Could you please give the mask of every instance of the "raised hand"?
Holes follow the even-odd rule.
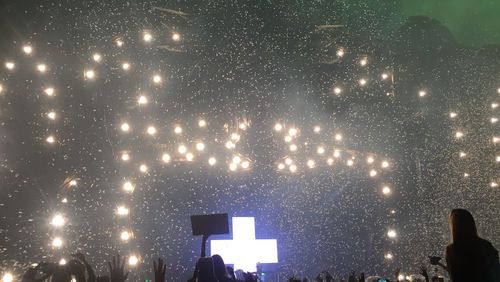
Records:
[[[165,282],[166,269],[166,265],[161,257],[160,259],[159,257],[158,262],[157,264],[156,261],[153,261],[154,277],[154,281],[157,282]]]
[[[127,258],[123,258],[123,262],[121,264],[120,262],[121,260],[120,255],[116,255],[116,256],[112,258],[112,262],[108,262],[108,264],[110,272],[110,281],[113,282],[124,282],[127,278],[129,274],[128,270],[125,274],[124,267],[126,259]]]

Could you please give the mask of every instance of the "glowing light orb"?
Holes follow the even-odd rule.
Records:
[[[279,132],[280,131],[283,129],[283,125],[279,123],[276,123],[274,126],[274,130]]]
[[[168,153],[164,153],[162,156],[162,161],[165,163],[169,163],[171,161],[171,157]],[[185,149],[181,150],[185,153],[187,150],[188,149],[183,150]]]
[[[122,187],[125,192],[133,192],[135,188],[133,184],[129,181],[126,181],[123,185]]]
[[[55,248],[61,248],[63,244],[63,240],[59,237],[55,237],[52,241],[52,247]]]
[[[153,82],[156,84],[160,84],[162,81],[162,77],[159,75],[154,75],[153,78]]]
[[[289,167],[290,172],[294,173],[295,172],[297,171],[297,166],[293,164],[292,163]]]
[[[285,164],[281,163],[280,163],[277,165],[278,169],[279,170],[283,170],[285,168]]]
[[[63,203],[67,203],[68,201],[68,199],[66,198],[64,198],[60,201]]]
[[[500,137],[496,137],[496,136],[492,138],[493,143],[497,143],[500,142]]]
[[[232,138],[230,139],[236,142],[238,142],[240,139],[240,135],[236,133],[232,133],[230,137]]]
[[[179,33],[175,32],[172,34],[172,40],[175,41],[180,41],[181,39],[181,37]]]
[[[292,137],[288,135],[284,137],[284,141],[288,143],[292,141]]]
[[[211,166],[214,166],[215,165],[217,161],[215,157],[210,157],[208,160],[208,164]]]
[[[497,93],[500,94],[500,88],[497,88]]]
[[[320,133],[321,131],[321,127],[319,126],[315,126],[313,130],[315,134],[316,133]]]
[[[14,278],[12,274],[7,272],[8,273],[5,273],[2,277],[2,281],[0,282],[13,282],[14,280]]]
[[[468,178],[470,176],[469,173],[465,173],[463,174],[464,178]]]
[[[77,181],[74,179],[73,179],[69,182],[69,186],[73,187],[77,186]]]
[[[340,156],[340,151],[338,150],[334,150],[334,154],[332,155],[336,158],[339,158]]]
[[[315,162],[314,160],[308,160],[307,162],[307,166],[310,168],[314,168],[316,163]]]
[[[244,169],[248,169],[250,167],[250,163],[248,161],[244,161],[241,163],[241,167]]]
[[[333,90],[336,95],[337,95],[341,94],[342,90],[340,87],[335,87]]]
[[[174,131],[175,134],[181,134],[183,131],[182,127],[180,126],[175,126]]]
[[[248,126],[246,123],[240,123],[238,126],[238,128],[242,130],[246,130]]]
[[[235,148],[235,144],[231,141],[227,141],[229,142],[226,142],[225,147],[228,149],[233,149]]]
[[[317,148],[317,154],[321,155],[325,153],[325,148],[320,146],[320,147]]]
[[[343,48],[339,48],[336,52],[337,57],[343,57],[345,54],[345,50]]]
[[[289,129],[288,132],[289,136],[296,136],[298,132],[299,131],[295,128],[293,127]]]
[[[390,165],[388,161],[384,161],[381,163],[381,167],[384,168],[390,167],[388,166]]]
[[[196,145],[196,150],[201,151],[203,151],[205,148],[205,144],[201,142],[198,142]]]
[[[498,118],[494,117],[493,116],[490,120],[491,123],[493,124],[498,122]]]
[[[120,216],[125,216],[129,214],[129,209],[127,207],[123,206],[118,206],[116,210],[116,214]]]
[[[286,158],[285,160],[285,164],[287,165],[291,165],[293,162],[294,161],[290,158]]]
[[[368,64],[368,60],[365,58],[364,58],[360,60],[359,63],[361,66],[366,66]]]
[[[351,159],[350,158],[347,162],[347,166],[353,166],[354,165],[354,161]]]
[[[46,142],[50,144],[56,143],[55,142],[55,137],[53,136],[49,136],[46,138]]]
[[[32,46],[28,45],[26,45],[22,47],[23,52],[28,55],[30,55],[33,51],[33,50]]]
[[[122,161],[129,161],[130,159],[130,155],[127,153],[123,153],[121,156]]]
[[[92,57],[95,62],[100,62],[102,60],[102,56],[98,53],[94,53]]]
[[[4,92],[2,91],[4,90],[3,85],[0,84],[0,93]]]
[[[387,232],[387,236],[390,238],[395,238],[397,235],[396,231],[392,229]]]
[[[157,133],[157,129],[153,126],[149,126],[147,129],[147,133],[152,136],[156,134]]]
[[[238,156],[233,156],[232,161],[233,163],[238,164],[241,162],[241,158]]]
[[[191,153],[187,153],[186,156],[186,160],[189,161],[193,161],[194,159],[194,155]]]
[[[9,70],[13,70],[15,67],[15,63],[11,61],[9,61],[5,63],[5,67]]]
[[[47,113],[47,117],[52,120],[55,120],[56,118],[56,113],[54,111],[50,111],[52,112]]]
[[[54,215],[50,223],[52,226],[57,227],[61,227],[65,225],[66,221],[64,217],[60,214],[55,214],[57,215]]]
[[[147,165],[143,164],[142,163],[139,167],[139,171],[143,173],[147,173],[148,172],[148,168]]]
[[[381,77],[383,81],[384,80],[385,80],[390,76],[386,73],[382,73]]]
[[[341,141],[343,138],[341,134],[336,134],[334,138],[335,138],[336,141]]]
[[[491,187],[493,188],[498,187],[498,183],[496,182],[491,182],[490,184],[490,188]]]
[[[368,157],[367,158],[367,163],[370,164],[374,163],[375,159],[371,156],[370,156]]]
[[[334,164],[334,160],[332,158],[328,158],[327,160],[327,164],[330,166]]]
[[[122,47],[124,44],[123,40],[119,39],[115,40],[115,42],[118,47]]]
[[[459,156],[460,158],[464,158],[468,155],[466,153],[462,151],[463,152],[459,152]]]
[[[297,149],[297,145],[293,144],[292,143],[289,147],[290,151],[296,151]]]
[[[449,116],[451,117],[449,118],[453,118],[452,119],[458,116],[459,115],[455,112],[450,112]]]
[[[500,162],[500,156],[496,156],[496,162]]]
[[[128,260],[128,264],[131,266],[136,266],[139,262],[139,258],[135,255],[131,255]]]
[[[367,79],[363,78],[359,80],[359,84],[362,86],[365,86],[367,83]]]
[[[455,134],[455,138],[459,139],[463,137],[464,135],[464,133],[460,131],[457,131]]]
[[[54,88],[52,87],[46,87],[44,91],[47,96],[54,96],[55,92]]]
[[[393,254],[389,252],[387,252],[384,254],[384,258],[388,260],[392,260],[393,258]]]
[[[492,109],[496,109],[499,105],[498,103],[492,103],[491,106]]]
[[[120,238],[121,240],[127,242],[125,241],[129,241],[131,237],[131,233],[128,231],[122,231],[120,234]]]
[[[146,42],[151,42],[153,38],[152,34],[148,32],[145,32],[143,35],[143,40]]]
[[[229,170],[232,171],[236,171],[237,167],[237,164],[233,162],[234,163],[229,164]]]
[[[178,148],[178,152],[181,154],[186,154],[187,152],[187,147],[184,145],[180,145]]]
[[[43,73],[47,70],[47,66],[44,64],[38,64],[37,66],[37,70],[42,73]]]
[[[148,103],[148,98],[146,96],[143,95],[139,96],[139,97],[137,101],[139,105],[144,105]]]
[[[418,93],[419,97],[425,97],[427,94],[427,92],[423,90],[420,90]]]
[[[382,189],[382,193],[385,195],[389,195],[391,192],[391,188],[387,186],[384,186]]]
[[[130,69],[131,65],[129,63],[125,62],[123,63],[122,64],[122,69],[126,71]]]
[[[95,72],[92,70],[86,70],[84,73],[85,80],[86,79],[90,79],[90,80],[95,78]]]
[[[198,122],[198,126],[201,128],[202,128],[206,127],[207,123],[204,119],[200,119]]]
[[[377,171],[373,169],[372,170],[371,169],[369,173],[370,177],[375,177],[377,175]]]
[[[130,130],[130,126],[127,122],[123,122],[125,123],[122,123],[120,127],[123,132],[129,132]]]
[[[60,266],[65,265],[67,264],[67,263],[66,259],[62,258],[59,260],[59,265],[62,265]]]

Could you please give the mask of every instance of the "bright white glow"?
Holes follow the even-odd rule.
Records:
[[[459,152],[459,157],[462,158],[466,157],[468,155],[466,153],[462,151],[463,152]]]
[[[182,127],[178,125],[176,127],[175,125],[174,132],[176,134],[181,134],[183,131]]]
[[[388,260],[392,260],[393,258],[393,257],[392,253],[388,252],[387,251],[384,255],[384,258]]]
[[[289,136],[296,136],[298,132],[299,131],[295,128],[294,127],[290,128],[288,132]]]
[[[390,212],[391,214],[395,214],[396,212],[393,208]]]
[[[388,166],[390,165],[388,161],[384,161],[381,163],[381,167],[384,168],[390,167]]]
[[[365,58],[364,58],[360,60],[359,63],[361,66],[366,66],[368,62],[369,61]]]
[[[367,80],[363,78],[359,80],[359,84],[362,86],[365,86],[367,84]]]
[[[130,159],[130,155],[127,153],[123,153],[121,156],[122,161],[129,161]]]
[[[115,41],[117,46],[120,47],[121,47],[125,44],[124,43],[121,39],[118,39]]]
[[[28,45],[24,45],[22,49],[24,53],[29,55],[30,54],[31,54],[33,50],[32,46]]]
[[[368,156],[370,157],[367,157],[367,162],[368,164],[372,164],[374,162],[374,158],[372,156]]]
[[[217,161],[215,157],[210,157],[208,160],[208,162],[210,166],[214,166],[215,165]]]
[[[459,139],[463,137],[464,135],[464,133],[460,131],[457,131],[455,134],[455,138]]]
[[[123,63],[122,64],[122,69],[126,71],[130,69],[130,64],[126,62],[125,62]]]
[[[124,191],[129,192],[133,192],[135,187],[134,186],[130,181],[126,181],[123,185],[123,187]]]
[[[276,123],[274,127],[274,130],[279,132],[280,131],[283,129],[283,125],[280,123]]]
[[[345,54],[345,50],[343,48],[339,48],[336,52],[337,57],[343,57]]]
[[[130,130],[130,126],[127,122],[123,122],[125,123],[122,123],[120,127],[123,132],[128,132]]]
[[[500,87],[498,88],[497,89],[497,93],[500,94]]]
[[[44,92],[45,92],[47,96],[53,96],[55,92],[54,88],[52,87],[48,87],[46,88],[45,88]]]
[[[147,173],[148,172],[148,168],[147,165],[143,164],[142,163],[139,167],[139,171],[143,173]]]
[[[98,53],[94,53],[92,57],[95,62],[100,62],[102,58],[102,56]]]
[[[195,156],[191,153],[187,153],[186,156],[186,160],[189,161],[193,161],[194,157]]]
[[[336,134],[334,138],[335,138],[336,141],[341,141],[343,137],[342,136],[341,134]]]
[[[67,263],[66,259],[62,258],[59,260],[59,265],[66,265]]]
[[[168,153],[164,153],[162,156],[162,161],[165,163],[169,163],[171,161],[171,157]],[[186,148],[183,152],[185,153],[187,150]]]
[[[184,145],[180,145],[178,148],[178,152],[181,154],[186,154],[187,152],[187,147]]]
[[[285,160],[285,164],[287,165],[291,165],[293,162],[294,161],[290,158],[286,158]]]
[[[63,240],[59,237],[55,237],[52,241],[52,247],[54,248],[58,248],[62,247],[63,243]]]
[[[200,119],[198,122],[198,126],[202,128],[205,127],[206,127],[207,123],[204,119]]]
[[[292,143],[289,147],[290,151],[296,151],[297,149],[297,145],[293,144]]]
[[[307,162],[307,166],[310,168],[314,168],[315,166],[315,161],[313,160],[308,160]]]
[[[319,126],[315,126],[313,130],[315,134],[316,133],[320,133],[321,129],[321,127]]]
[[[162,77],[159,75],[154,75],[153,78],[153,82],[156,84],[158,84],[162,82]]]
[[[13,70],[15,67],[15,63],[11,61],[9,61],[5,63],[5,67],[9,70]]]
[[[348,167],[349,166],[353,166],[354,165],[354,161],[351,159],[350,158],[347,162]]]
[[[288,135],[286,137],[285,135],[284,141],[288,143],[292,141],[292,137]]]
[[[205,144],[201,142],[198,142],[196,145],[196,149],[199,151],[203,151],[205,148]]]
[[[277,167],[278,167],[279,170],[283,170],[285,168],[285,164],[281,163],[279,163]]]
[[[498,187],[498,183],[496,182],[491,182],[490,184],[490,188],[491,187],[493,188]]]
[[[405,280],[405,276],[402,274],[401,274],[397,277],[398,281],[404,281]]]
[[[4,92],[2,91],[4,90],[2,85],[0,83],[0,93]]]
[[[492,103],[491,106],[492,109],[494,109],[498,107],[500,105],[497,103]]]
[[[340,87],[334,87],[334,89],[333,90],[336,95],[337,95],[341,94],[342,90]]]
[[[241,167],[244,169],[248,169],[250,167],[250,163],[248,161],[244,161],[241,163]]]
[[[55,137],[53,136],[49,136],[46,138],[46,142],[50,144],[56,143],[55,142]]]
[[[384,80],[385,80],[390,76],[386,73],[382,73],[381,77],[383,81]]]
[[[496,156],[496,162],[500,162],[500,156]]]
[[[60,201],[63,203],[67,203],[68,202],[67,198],[64,198]]]
[[[69,183],[69,185],[73,187],[77,186],[77,181],[74,179],[72,179]]]
[[[120,234],[120,238],[121,240],[126,242],[127,241],[131,238],[131,233],[128,231],[122,231]]]
[[[131,255],[128,260],[128,264],[131,266],[136,266],[139,262],[139,258],[135,255]]]
[[[237,164],[233,163],[232,162],[229,166],[230,171],[236,171],[237,168]]]
[[[234,269],[240,269],[251,272],[255,272],[256,270],[257,263],[278,263],[277,244],[277,240],[273,239],[256,239],[255,230],[255,219],[252,217],[233,217],[232,222],[233,240],[211,240],[210,244],[211,254],[218,254],[222,256],[226,264],[234,264]],[[245,254],[244,256],[240,255],[243,253]]]
[[[419,97],[423,97],[427,95],[427,92],[423,90],[420,90],[418,93]]]
[[[152,34],[148,32],[145,32],[143,35],[143,40],[146,42],[151,42],[153,38]]]
[[[88,79],[94,79],[95,77],[95,72],[92,70],[86,70],[84,73],[85,78]]]
[[[231,141],[227,141],[229,142],[226,142],[225,147],[228,149],[233,149],[235,148],[235,144]]]
[[[491,123],[493,124],[498,122],[498,118],[494,117],[493,116],[490,120]]]
[[[54,111],[50,111],[52,112],[47,113],[47,117],[52,120],[55,120],[56,118],[56,113]]]
[[[395,238],[397,235],[396,231],[391,229],[391,231],[390,229],[387,233],[387,236],[390,238]]]
[[[179,33],[175,32],[172,34],[172,40],[175,41],[180,41],[181,37]]]
[[[470,175],[468,173],[464,173],[463,177],[464,175],[464,178],[468,178]]]
[[[155,135],[157,132],[156,128],[153,126],[149,126],[147,129],[147,133],[150,135]]]
[[[317,153],[321,155],[325,153],[325,148],[321,146],[317,148]]]
[[[5,273],[2,277],[2,282],[13,282],[14,280],[14,278],[12,274],[7,272],[8,273]]]
[[[144,105],[148,103],[148,98],[146,96],[142,95],[140,96],[139,96],[138,100],[138,104],[140,105]]]
[[[492,139],[493,143],[497,143],[500,142],[500,137],[498,137],[494,136]]]
[[[123,206],[118,206],[116,210],[116,214],[120,216],[125,216],[129,214],[129,209],[127,207]]]
[[[239,164],[241,162],[241,158],[239,156],[235,156],[232,158],[232,162],[236,164]]]
[[[377,175],[377,171],[373,169],[372,170],[371,169],[369,173],[370,177],[375,177]]]
[[[327,160],[327,164],[331,166],[332,164],[333,166],[334,160],[332,158],[328,158]]]
[[[52,226],[57,227],[61,227],[65,225],[66,221],[64,217],[60,214],[55,214],[57,215],[54,215],[50,223]]]
[[[290,172],[294,173],[295,172],[297,171],[297,166],[293,164],[292,163],[289,167]]]
[[[451,117],[449,118],[453,118],[457,117],[458,114],[455,112],[450,112],[449,116]]]
[[[391,192],[391,188],[387,186],[384,186],[382,189],[382,193],[385,195],[389,195]]]
[[[242,130],[246,130],[247,128],[247,124],[243,122],[244,123],[240,123],[238,126],[238,128]]]
[[[335,158],[339,158],[340,156],[340,151],[339,150],[335,150],[333,155]]]
[[[232,141],[238,142],[240,139],[240,135],[236,133],[232,133],[231,136],[231,140],[234,140]]]
[[[37,66],[37,70],[42,73],[43,73],[47,70],[47,66],[44,64],[38,64]]]

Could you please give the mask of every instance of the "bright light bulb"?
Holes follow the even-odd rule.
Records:
[[[162,77],[159,75],[154,75],[153,78],[153,82],[156,84],[158,84],[162,82]]]
[[[372,170],[371,169],[369,173],[370,177],[375,177],[377,175],[377,171],[373,169]]]
[[[468,155],[464,152],[459,152],[459,157],[462,158],[466,157]]]
[[[130,69],[130,64],[126,62],[125,61],[122,65],[122,69],[126,71]]]
[[[381,167],[384,168],[390,167],[388,166],[390,165],[388,161],[384,161],[381,163]]]
[[[140,96],[139,96],[138,100],[138,104],[140,105],[144,105],[148,103],[148,100],[146,96],[142,95]]]
[[[464,135],[464,133],[460,131],[457,131],[455,134],[455,138],[459,139],[463,137]]]
[[[139,171],[143,173],[144,173],[148,172],[148,169],[147,165],[143,164],[142,163],[139,167]]]
[[[233,164],[232,162],[229,166],[230,171],[236,171],[237,167],[237,164],[233,162]]]
[[[178,126],[175,126],[174,131],[175,134],[181,134],[183,131],[182,127]]]
[[[2,93],[4,89],[2,85],[0,83],[0,93]]]
[[[498,187],[498,183],[496,182],[491,182],[490,184],[490,188],[491,187],[493,188]]]
[[[169,163],[171,161],[171,157],[168,153],[164,153],[162,156],[162,161],[165,163]],[[185,153],[185,151],[183,148],[183,152]]]
[[[73,179],[69,182],[69,186],[73,187],[77,186],[77,181],[74,179]]]
[[[500,137],[494,136],[492,139],[493,143],[497,143],[500,142]]]
[[[68,199],[66,198],[64,198],[60,201],[63,203],[67,203],[68,201]]]
[[[189,161],[193,161],[194,157],[195,156],[191,153],[187,153],[186,156],[186,160]]]
[[[66,221],[64,217],[60,214],[55,214],[57,215],[54,215],[50,223],[52,225],[55,227],[60,227],[64,226],[64,225]]]
[[[30,54],[31,54],[33,50],[32,46],[26,45],[22,47],[22,49],[24,53],[29,55]]]
[[[15,63],[11,61],[9,61],[5,63],[5,67],[9,70],[13,70],[15,67]]]
[[[449,116],[451,117],[449,118],[453,118],[457,117],[458,114],[455,112],[450,112]]]
[[[348,167],[349,166],[353,166],[354,165],[354,161],[351,159],[350,158],[347,162]]]
[[[247,128],[247,124],[243,122],[244,123],[240,123],[238,126],[238,128],[242,130],[246,130]]]
[[[62,258],[59,260],[59,265],[61,265],[62,266],[67,264],[67,263],[66,259]]]
[[[46,142],[50,144],[56,143],[55,142],[55,137],[53,136],[49,136],[46,138]]]
[[[491,123],[493,124],[498,122],[498,118],[494,117],[493,116],[490,120]]]
[[[423,90],[420,90],[418,93],[419,97],[423,97],[427,95],[427,92]]]
[[[371,164],[375,161],[373,157],[372,156],[368,156],[370,157],[367,157],[367,163],[370,164]]]
[[[392,253],[388,252],[386,254],[385,252],[384,258],[390,260],[394,259],[393,258],[393,257]]]
[[[293,164],[292,163],[289,167],[290,172],[294,173],[295,172],[297,171],[297,166]]]
[[[133,192],[135,187],[134,186],[130,181],[126,181],[123,185],[123,187],[124,191],[129,192]]]
[[[147,133],[150,135],[155,135],[157,132],[156,128],[153,126],[149,126],[147,129]]]
[[[390,238],[395,238],[397,236],[396,231],[391,229],[392,230],[390,230],[387,232],[387,236]]]
[[[130,126],[127,122],[123,122],[125,123],[122,123],[120,127],[123,132],[128,132],[130,130]]]
[[[340,156],[340,151],[338,150],[334,150],[334,154],[332,155],[336,158],[339,158]]]
[[[5,273],[2,277],[2,281],[0,282],[13,282],[14,280],[14,278],[12,274],[7,272],[8,273]]]
[[[279,132],[280,131],[283,129],[283,125],[279,123],[276,123],[274,127],[274,130]]]
[[[317,149],[317,153],[321,155],[325,153],[325,148],[323,147],[318,147]]]
[[[55,92],[55,91],[53,87],[47,87],[49,88],[45,88],[44,92],[45,92],[47,96],[53,96]]]
[[[389,195],[391,192],[391,191],[390,187],[386,186],[385,185],[382,189],[382,193],[385,195]]]
[[[37,70],[42,73],[43,73],[47,70],[47,66],[44,64],[38,64],[37,66]]]
[[[291,136],[296,136],[298,132],[299,131],[295,128],[293,127],[289,129],[288,134]]]
[[[316,133],[320,133],[321,129],[321,127],[319,126],[315,126],[313,130],[315,134]]]
[[[327,160],[327,164],[330,166],[334,164],[334,160],[332,158],[328,158]]]
[[[181,37],[179,33],[175,32],[172,34],[172,40],[175,41],[180,41]]]
[[[287,165],[291,165],[293,162],[294,161],[290,158],[286,158],[285,160],[285,164]]]
[[[310,168],[314,168],[315,166],[315,161],[313,160],[308,160],[307,162],[307,166]]]
[[[243,161],[241,164],[241,167],[244,169],[248,169],[250,165],[251,164],[247,161]]]
[[[151,42],[153,38],[153,37],[149,32],[145,32],[143,35],[143,40],[146,42]]]
[[[382,73],[381,77],[383,81],[384,80],[385,80],[390,76],[386,73]]]
[[[50,111],[52,112],[47,113],[47,117],[52,120],[55,120],[56,118],[56,113],[54,111]]]
[[[95,62],[100,62],[102,58],[102,56],[98,53],[94,53],[93,56],[94,57],[92,57]]]
[[[59,237],[55,237],[52,241],[52,247],[57,248],[58,248],[62,247],[63,243],[63,240]]]
[[[124,44],[124,43],[121,39],[117,39],[115,42],[118,47],[122,47]]]
[[[232,133],[231,136],[231,140],[234,140],[232,141],[238,142],[240,139],[240,135],[236,133]]]
[[[289,147],[290,151],[296,151],[297,149],[297,145],[293,144],[292,143]]]
[[[184,145],[180,145],[178,148],[178,152],[181,154],[186,154],[187,152],[187,147]]]
[[[84,73],[85,78],[88,79],[94,79],[95,77],[95,72],[92,70],[86,70]]]
[[[463,174],[464,178],[468,178],[470,176],[469,173],[465,173]]]
[[[341,141],[343,137],[342,136],[341,134],[336,134],[334,138],[335,138],[336,141]]]
[[[236,164],[239,164],[241,162],[241,158],[239,156],[235,156],[232,158],[232,162]]]
[[[227,141],[229,142],[226,142],[225,147],[228,149],[233,149],[235,148],[235,144],[231,141]]]
[[[285,168],[285,164],[281,163],[279,163],[277,167],[278,167],[279,170],[283,170]]]
[[[130,155],[127,153],[123,153],[121,156],[122,161],[129,161],[130,159]]]
[[[127,207],[123,206],[118,206],[116,210],[116,214],[120,216],[125,216],[129,214],[129,209]]]
[[[359,63],[361,66],[366,66],[368,62],[369,61],[365,58],[364,58],[360,60]]]
[[[128,264],[131,266],[136,266],[139,262],[139,258],[135,255],[131,255],[128,260]]]
[[[363,78],[359,80],[359,84],[362,86],[365,86],[367,84],[367,80]]]
[[[284,141],[288,143],[292,141],[292,137],[288,135],[286,137],[285,135]]]
[[[131,235],[129,231],[122,231],[120,234],[120,239],[125,242],[129,240],[131,237]]]
[[[198,122],[198,126],[202,128],[205,127],[206,127],[207,123],[204,119],[200,119]]]
[[[335,87],[333,90],[336,95],[337,95],[341,94],[342,90],[340,87]]]
[[[498,107],[500,105],[497,103],[492,103],[491,106],[492,109],[494,109]]]
[[[342,57],[346,54],[345,53],[344,49],[340,48],[336,51],[337,58],[338,57]]]
[[[205,144],[201,142],[198,142],[196,145],[196,149],[199,151],[203,151],[205,148]]]
[[[210,157],[208,160],[208,162],[210,166],[214,166],[216,163],[217,162],[215,157]]]

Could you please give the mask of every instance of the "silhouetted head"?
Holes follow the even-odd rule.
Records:
[[[197,281],[200,282],[216,282],[218,281],[216,277],[214,272],[214,268],[213,259],[210,257],[201,257],[203,258],[199,258],[197,263],[198,265],[198,270]]]
[[[451,232],[452,238],[453,243],[458,243],[458,244],[462,243],[469,242],[478,238],[476,226],[474,219],[471,213],[464,209],[454,209],[450,212],[449,219],[449,224]]]
[[[212,256],[213,262],[215,275],[217,279],[221,281],[226,279],[229,278],[229,273],[228,275],[227,269],[224,262],[222,257],[219,255],[214,255]]]

